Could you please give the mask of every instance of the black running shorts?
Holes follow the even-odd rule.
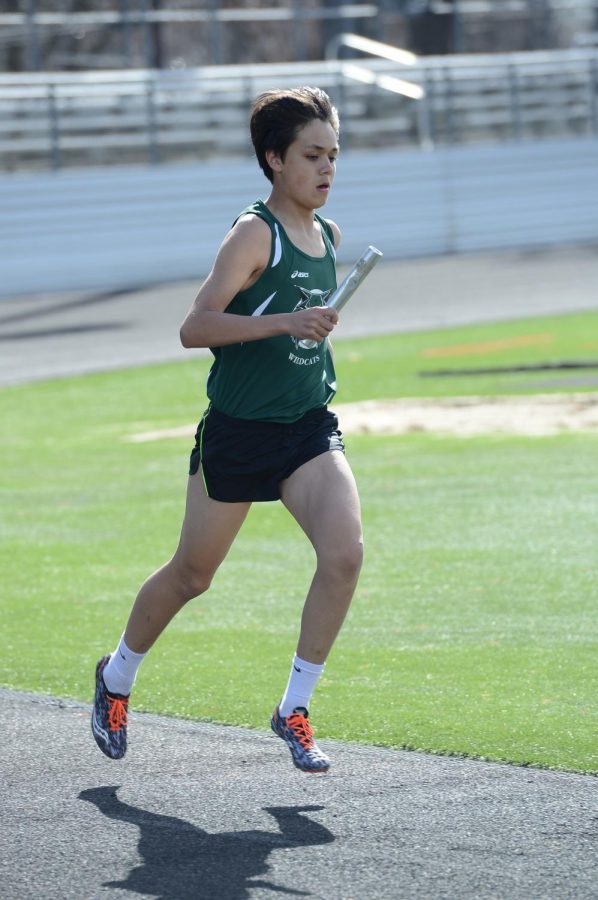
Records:
[[[195,475],[201,465],[207,495],[213,499],[225,502],[260,501],[272,501],[280,498],[280,483],[307,461],[330,450],[344,451],[344,445],[336,416],[325,407],[311,410],[295,422],[288,424],[230,417],[210,406],[200,422],[196,434],[196,444],[191,453],[189,475]]]

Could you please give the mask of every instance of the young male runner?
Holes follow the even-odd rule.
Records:
[[[281,500],[315,548],[317,564],[303,609],[298,643],[284,696],[272,715],[271,728],[288,744],[295,766],[306,771],[326,771],[331,762],[314,741],[308,710],[311,696],[351,601],[363,559],[359,499],[335,416],[326,408],[336,389],[334,366],[327,339],[338,321],[337,313],[323,304],[336,286],[335,249],[341,236],[336,224],[316,214],[326,202],[334,179],[339,137],[339,118],[326,93],[316,88],[267,91],[252,106],[250,128],[258,163],[273,186],[267,201],[255,201],[237,219],[221,245],[213,267],[180,329],[184,347],[210,347],[215,357],[207,382],[209,405],[200,422],[191,456],[186,508],[180,540],[174,556],[141,586],[123,635],[114,652],[97,662],[92,731],[101,750],[109,757],[119,759],[126,753],[128,700],[140,662],[166,626],[186,602],[207,590],[254,501]],[[318,341],[312,350],[301,345],[305,341]]]

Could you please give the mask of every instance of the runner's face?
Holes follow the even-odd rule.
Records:
[[[330,123],[319,120],[313,120],[300,130],[294,142],[289,145],[283,162],[278,156],[273,156],[269,162],[275,174],[275,186],[301,205],[311,209],[321,208],[326,202],[334,179],[337,155],[339,151],[336,133]]]

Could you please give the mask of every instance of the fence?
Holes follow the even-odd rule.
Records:
[[[331,60],[316,63],[207,67],[177,71],[153,70],[124,70],[100,73],[0,75],[0,165],[2,169],[34,168],[196,160],[213,156],[248,156],[247,113],[251,98],[265,88],[311,83],[328,90],[341,110],[343,148],[413,147],[429,136],[434,144],[472,143],[543,137],[598,134],[598,47],[581,49],[497,55],[421,57],[409,69],[409,80],[424,87],[425,96],[419,101],[381,91],[377,85],[358,83],[346,76],[347,61]],[[390,60],[368,60],[368,68],[379,75],[405,76],[405,68]]]

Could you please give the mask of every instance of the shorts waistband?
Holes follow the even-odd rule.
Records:
[[[213,419],[219,420],[225,423],[241,428],[261,427],[265,428],[270,427],[274,430],[282,430],[296,427],[305,423],[316,422],[325,416],[328,411],[327,406],[316,407],[308,411],[297,419],[290,422],[282,422],[274,420],[250,419],[234,417],[222,412],[211,404],[206,412]]]

